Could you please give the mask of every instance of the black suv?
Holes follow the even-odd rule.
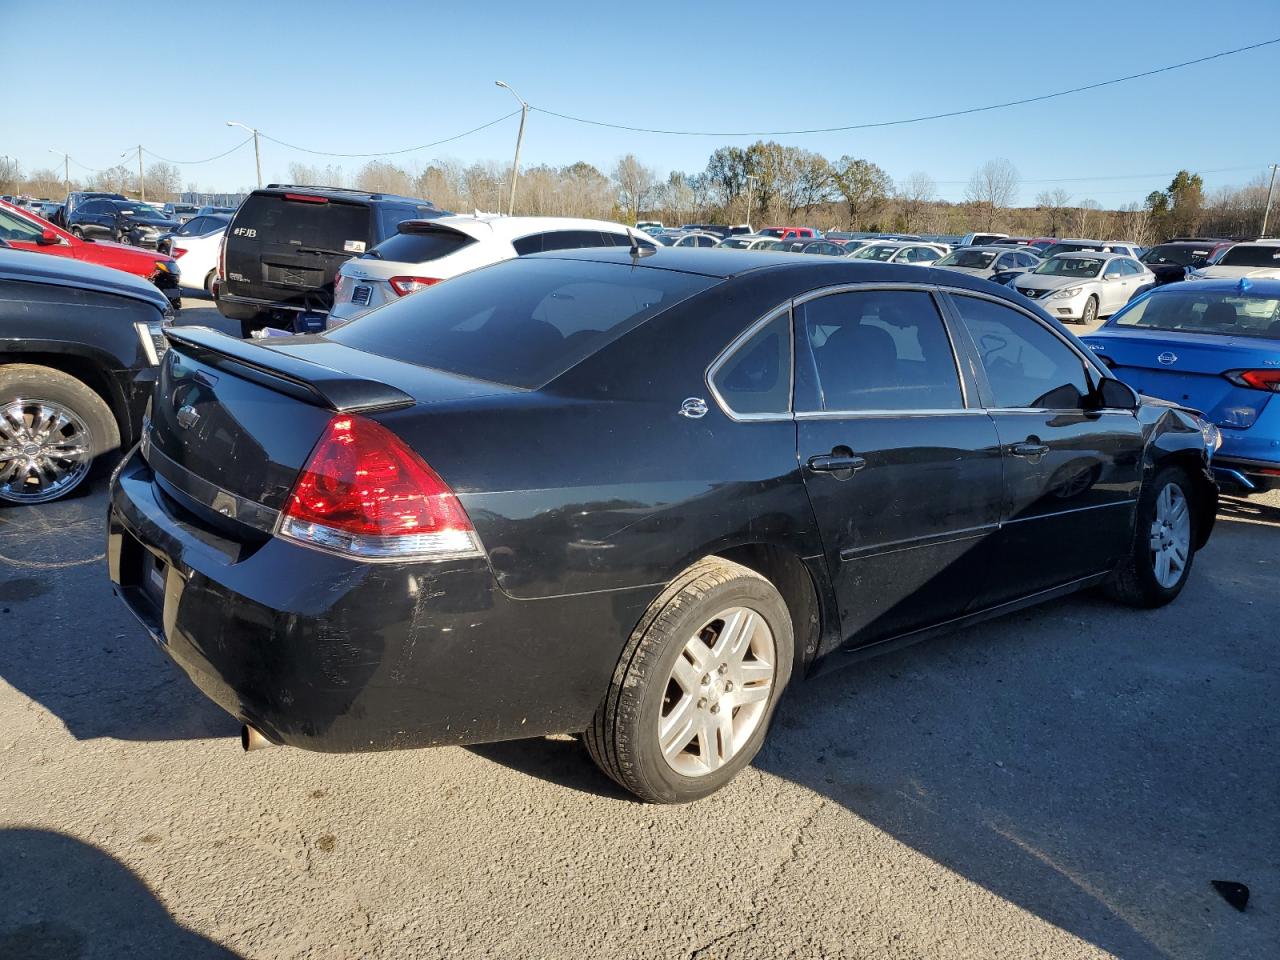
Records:
[[[143,413],[155,380],[158,362],[167,345],[163,330],[172,312],[164,295],[147,281],[118,270],[33,252],[0,249],[0,503],[37,504],[66,496],[97,469],[113,466],[120,453],[138,441]]]
[[[166,217],[157,209],[139,201],[94,198],[81,203],[67,217],[69,230],[76,236],[87,239],[104,239],[141,246],[155,246],[159,237],[179,226],[178,221]]]
[[[364,253],[395,233],[401,220],[437,218],[448,214],[428,200],[330,187],[273,184],[250,194],[237,210],[225,237],[216,292],[218,310],[226,317],[240,321],[243,335],[265,325],[297,330],[300,313],[326,314],[332,305],[335,277],[343,262]]]

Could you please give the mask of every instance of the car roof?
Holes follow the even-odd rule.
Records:
[[[1121,252],[1087,251],[1076,251],[1074,252],[1066,252],[1054,255],[1053,259],[1099,259],[1106,260],[1120,258],[1133,259],[1129,254]]]
[[[163,312],[169,306],[165,296],[151,283],[124,271],[63,257],[51,256],[40,252],[0,249],[0,278],[90,289],[140,300],[153,304]]]
[[[316,185],[271,183],[267,187],[254,190],[252,194],[271,195],[281,195],[288,193],[301,192],[340,199],[359,200],[371,202],[395,202],[418,206],[423,205],[436,209],[440,209],[436,204],[429,200],[387,193],[371,192],[349,188]]]
[[[511,217],[496,215],[469,215],[451,214],[440,218],[404,221],[411,225],[419,225],[428,230],[443,227],[456,230],[478,239],[516,239],[536,233],[563,230],[585,229],[624,234],[639,232],[621,223],[583,218],[532,216]]]
[[[1244,296],[1254,296],[1270,299],[1280,299],[1280,279],[1247,277],[1249,278],[1203,278],[1190,283],[1170,283],[1154,288],[1150,293],[1194,293],[1202,290],[1219,293],[1233,293]]]

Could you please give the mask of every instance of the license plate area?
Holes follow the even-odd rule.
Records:
[[[163,611],[170,565],[164,560],[144,547],[138,540],[127,531],[121,531],[120,579],[119,590],[121,598],[158,641],[162,638]]]

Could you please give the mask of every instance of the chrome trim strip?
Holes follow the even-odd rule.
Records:
[[[1131,508],[1137,503],[1136,499],[1122,500],[1073,508],[1064,510],[1056,510],[1051,512],[1021,517],[1016,517],[1003,521],[1002,525],[1010,525],[1018,523],[1040,521],[1052,517],[1110,508],[1123,507]]]
[[[980,539],[990,533],[998,532],[1001,527],[1000,522],[978,526],[867,546],[845,548],[840,551],[840,560],[849,561],[871,556],[877,556],[926,547],[965,542]]]
[[[803,420],[841,418],[864,418],[938,416],[961,415],[984,415],[989,412],[981,408],[945,408],[941,409],[866,410],[850,411],[818,411],[795,413],[795,420]]]

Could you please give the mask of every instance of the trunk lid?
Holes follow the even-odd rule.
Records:
[[[183,506],[221,527],[236,521],[268,533],[319,437],[336,413],[364,414],[476,397],[511,389],[369,354],[315,337],[278,338],[284,343],[266,345],[196,328],[169,331],[170,347],[162,364],[142,451],[166,491]]]
[[[1241,430],[1252,426],[1274,395],[1266,391],[1238,386],[1222,376],[1227,371],[1264,367],[1268,365],[1261,353],[1271,353],[1273,363],[1280,362],[1280,349],[1267,350],[1267,342],[1254,338],[1185,333],[1161,333],[1140,331],[1110,332],[1105,329],[1084,338],[1094,352],[1106,358],[1118,377],[1140,392],[1195,408],[1217,425]]]

